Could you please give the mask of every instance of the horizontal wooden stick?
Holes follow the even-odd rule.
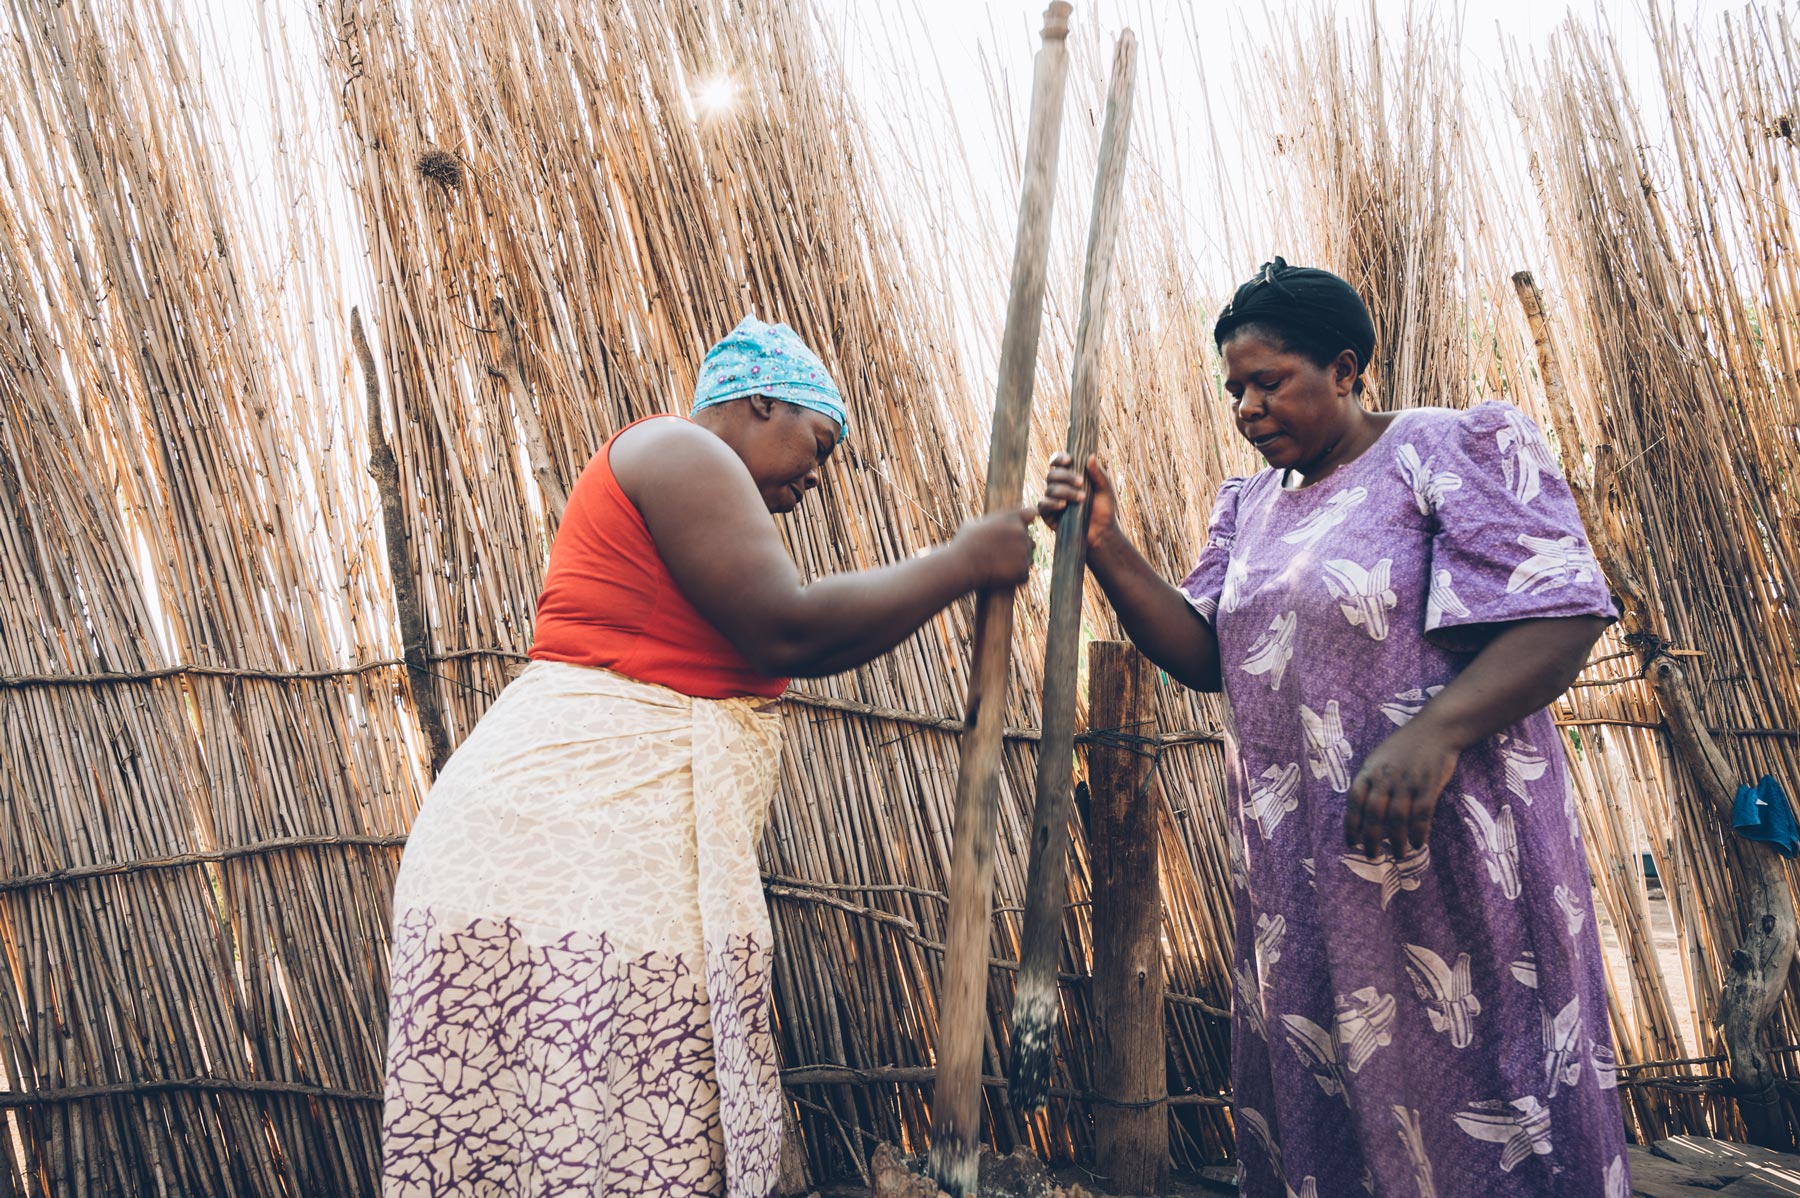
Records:
[[[310,681],[349,677],[377,670],[405,668],[405,659],[380,659],[325,669],[288,671],[251,667],[221,666],[188,663],[142,671],[0,675],[0,690],[36,687],[82,687],[149,682],[186,675],[277,681]],[[780,697],[782,702],[885,722],[901,723],[952,734],[963,732],[963,721],[951,716],[935,715],[790,689]],[[1212,729],[1191,729],[1160,733],[1151,740],[1163,747],[1203,743],[1223,743],[1223,733]],[[495,648],[467,648],[432,654],[426,660],[438,662],[484,657],[523,662],[531,659],[525,654]],[[1558,719],[1559,727],[1610,726],[1664,729],[1664,722],[1598,717]],[[1800,738],[1800,729],[1717,727],[1709,730],[1716,736]],[[1015,726],[1004,731],[1004,738],[1027,743],[1041,740],[1041,729]],[[1090,744],[1109,734],[1109,730],[1091,729],[1076,735],[1076,744]],[[1641,681],[1633,677],[1616,680],[1596,680],[1595,686]]]
[[[826,882],[786,875],[764,874],[761,879],[766,885],[778,885],[796,888],[800,891],[813,890],[829,892],[862,893],[894,893],[929,899],[946,904],[949,896],[943,891],[901,884],[877,884]],[[993,914],[1020,913],[1025,909],[1017,905],[994,906]],[[1065,902],[1065,909],[1076,909],[1091,906],[1090,899]]]
[[[1621,1078],[1616,1081],[1619,1088],[1637,1088],[1663,1089],[1695,1095],[1712,1094],[1727,1095],[1736,1085],[1730,1078],[1721,1076],[1685,1077],[1672,1078],[1664,1077]]]
[[[90,673],[60,673],[0,676],[0,689],[38,687],[88,687],[121,683],[142,683],[184,676],[206,676],[277,681],[308,681],[350,677],[377,670],[405,668],[404,658],[371,660],[327,669],[289,671],[252,667],[220,666],[186,663],[144,671],[109,671]],[[886,722],[902,723],[958,735],[965,729],[961,718],[928,714],[790,689],[780,697],[783,702]],[[466,648],[427,655],[428,662],[440,662],[480,657],[529,662],[529,655],[501,649]],[[1222,743],[1223,734],[1209,729],[1197,729],[1164,734],[1157,739],[1159,744]],[[1035,743],[1041,738],[1041,730],[1033,728],[1006,728],[1004,738]],[[1078,735],[1076,743],[1085,743],[1097,730]]]
[[[1727,1059],[1723,1054],[1705,1056],[1652,1061],[1620,1065],[1616,1066],[1616,1072],[1623,1074],[1650,1069],[1724,1063]]]
[[[274,1095],[360,1103],[379,1103],[384,1099],[380,1090],[366,1090],[270,1080],[203,1076],[118,1082],[40,1090],[0,1091],[0,1109],[16,1109],[164,1093],[203,1092]],[[783,1085],[914,1085],[935,1083],[936,1071],[933,1067],[885,1066],[862,1068],[834,1065],[805,1065],[782,1070],[780,1075]],[[1231,1101],[1229,1096],[1182,1094],[1160,1096],[1143,1104],[1226,1106]],[[1092,1104],[1107,1101],[1092,1092],[1053,1087],[1050,1093],[1056,1097]],[[980,1079],[985,1087],[1004,1087],[1005,1079],[991,1076]]]
[[[40,873],[0,879],[0,894],[96,878],[118,876],[222,862],[242,858],[292,850],[328,847],[396,847],[404,845],[407,839],[405,833],[379,836],[329,835],[281,838],[216,850],[208,850],[162,857],[73,867]]]
[[[836,1065],[807,1065],[782,1070],[780,1076],[784,1086],[829,1085],[934,1084],[936,1079],[936,1068],[891,1066],[860,1068]],[[1130,1106],[1185,1105],[1227,1106],[1231,1103],[1231,1096],[1191,1094],[1161,1095],[1136,1103],[1119,1103],[1087,1090],[1075,1090],[1063,1087],[1052,1087],[1046,1092],[1051,1096],[1094,1105],[1125,1105]],[[983,1076],[980,1080],[982,1087],[1005,1087],[1007,1080],[994,1076]]]
[[[216,1077],[190,1077],[109,1083],[42,1090],[0,1092],[0,1109],[19,1109],[161,1093],[202,1092],[273,1095],[361,1103],[380,1103],[382,1092],[269,1080]],[[928,1066],[888,1066],[863,1068],[835,1065],[806,1065],[780,1071],[783,1086],[830,1085],[927,1085],[935,1083],[936,1068]],[[1230,1106],[1231,1095],[1174,1094],[1130,1104],[1117,1104],[1091,1091],[1052,1087],[1049,1096],[1092,1105]],[[1729,1077],[1712,1075],[1671,1078],[1619,1078],[1619,1086],[1662,1088],[1694,1093],[1726,1092],[1732,1084]],[[1007,1079],[985,1075],[980,1082],[985,1088],[1004,1088]],[[1723,1058],[1694,1058],[1694,1062],[1716,1062]]]
[[[214,1077],[191,1077],[111,1083],[44,1090],[0,1092],[0,1109],[20,1109],[163,1093],[204,1092],[269,1095],[370,1104],[383,1102],[382,1092],[267,1080]],[[929,1085],[936,1081],[934,1066],[857,1068],[832,1065],[810,1065],[781,1070],[780,1076],[783,1086],[830,1085]],[[1231,1095],[1173,1094],[1131,1104],[1117,1104],[1091,1091],[1050,1087],[1049,1096],[1090,1105],[1230,1106]],[[1675,1078],[1619,1078],[1619,1086],[1663,1088],[1695,1093],[1725,1092],[1732,1084],[1730,1079],[1719,1075]],[[1006,1087],[1006,1078],[985,1075],[980,1082],[986,1088]]]
[[[1625,659],[1638,659],[1642,656],[1636,649],[1629,649],[1591,658],[1581,667],[1584,671],[1600,664]],[[1660,650],[1666,656],[1698,658],[1706,656],[1705,651],[1666,646]]]
[[[350,1089],[271,1080],[216,1077],[190,1077],[121,1082],[31,1091],[0,1091],[0,1109],[21,1108],[166,1092],[197,1091],[278,1095],[366,1103],[379,1103],[384,1099],[381,1092]]]
[[[782,885],[811,890],[865,893],[896,893],[932,899],[942,902],[947,901],[947,896],[941,891],[901,884],[872,884],[817,881],[801,877],[772,874],[763,874],[762,881],[766,884]]]
[[[1196,997],[1172,992],[1165,992],[1165,1003],[1181,1006],[1186,1006],[1198,1009],[1204,1014],[1218,1019],[1229,1019],[1231,1014],[1229,1009],[1221,1008]]]
[[[350,677],[377,670],[404,668],[404,658],[374,660],[318,670],[288,670],[186,663],[144,671],[0,675],[0,690],[36,687],[82,687],[155,681],[186,675],[279,681],[308,681]],[[963,721],[951,716],[930,714],[790,689],[780,700],[801,706],[957,734],[963,732]],[[522,662],[531,660],[527,654],[495,648],[466,648],[431,654],[427,660],[439,662],[485,657]],[[1223,743],[1223,733],[1212,729],[1191,729],[1160,733],[1153,738],[1155,745],[1168,746],[1203,743]],[[1601,717],[1557,719],[1563,727],[1608,726],[1665,729],[1664,722]],[[1800,729],[1780,728],[1715,727],[1709,730],[1717,736],[1800,738]],[[1029,743],[1041,740],[1041,729],[1015,726],[1004,731],[1005,738]],[[1109,730],[1091,729],[1076,735],[1076,744],[1090,744],[1105,736]],[[1634,676],[1620,679],[1593,680],[1589,685],[1622,685],[1643,680]]]
[[[1555,718],[1557,727],[1623,727],[1667,731],[1667,724],[1662,721],[1650,721],[1605,717],[1587,717],[1583,718]],[[1714,736],[1800,738],[1800,729],[1772,728],[1713,727],[1707,730]]]
[[[912,724],[919,727],[956,734],[964,730],[963,721],[954,717],[925,714],[835,697],[790,690],[782,695],[782,701],[817,709],[834,711],[881,721]],[[1199,743],[1223,743],[1223,733],[1210,729],[1191,729],[1160,734],[1148,739],[1155,744],[1165,746]],[[1006,728],[1002,736],[1015,741],[1038,742],[1042,737],[1041,729],[1026,727]],[[1077,744],[1088,744],[1104,736],[1119,734],[1123,729],[1090,729],[1074,737]]]
[[[407,664],[404,658],[372,660],[343,666],[311,670],[280,670],[257,667],[223,666],[187,663],[141,671],[103,671],[91,673],[66,672],[0,676],[0,689],[21,689],[31,687],[87,687],[120,683],[150,682],[183,676],[227,677],[284,682],[322,680],[349,677],[382,669],[401,668]],[[528,661],[528,655],[506,650],[487,648],[468,648],[425,655],[425,661],[440,662],[478,657],[492,657],[510,660]]]
[[[910,939],[919,941],[922,935],[915,922],[902,916],[863,905],[854,904],[826,893],[802,890],[779,884],[766,884],[763,890],[769,898],[787,899],[812,903],[898,928]]]
[[[88,687],[157,681],[184,676],[202,676],[277,681],[307,681],[343,678],[383,669],[405,667],[405,659],[381,659],[348,666],[313,670],[288,671],[247,667],[232,667],[184,664],[150,670],[124,672],[64,673],[0,676],[0,689],[18,689],[44,687]]]

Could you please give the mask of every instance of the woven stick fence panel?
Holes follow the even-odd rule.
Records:
[[[281,681],[227,672],[312,673],[396,655],[365,495],[332,458],[354,436],[336,406],[338,346],[286,312],[308,312],[332,286],[329,262],[285,272],[318,237],[317,214],[297,203],[291,224],[247,222],[221,120],[195,78],[191,33],[155,4],[125,4],[101,16],[84,5],[14,5],[0,79],[9,111],[25,115],[3,152],[10,182],[0,203],[6,323],[0,371],[0,675],[154,674],[188,662],[203,666],[150,683],[0,689],[0,771],[8,816],[0,825],[0,877],[186,856],[192,864],[9,890],[0,896],[0,1088],[7,1102],[0,1148],[9,1193],[368,1193],[379,1155],[372,1122],[335,1118],[331,1095],[379,1086],[389,894],[396,853],[378,840],[405,832],[420,791],[418,740],[404,689],[389,672]],[[238,848],[286,836],[345,840],[331,853],[241,854]],[[35,1102],[42,1092],[81,1094],[79,1102]]]

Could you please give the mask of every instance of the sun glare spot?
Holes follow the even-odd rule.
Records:
[[[716,76],[700,82],[694,92],[694,100],[699,111],[710,114],[718,113],[730,108],[736,102],[738,91],[736,83],[728,77]]]

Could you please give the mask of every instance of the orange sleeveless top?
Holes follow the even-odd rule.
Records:
[[[662,560],[642,516],[617,483],[608,459],[616,434],[595,455],[576,482],[552,545],[547,572],[538,602],[531,658],[600,667],[697,698],[777,697],[790,680],[761,675],[686,599]]]

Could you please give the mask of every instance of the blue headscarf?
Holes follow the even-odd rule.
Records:
[[[767,324],[747,315],[741,323],[709,350],[703,359],[696,385],[693,411],[753,395],[762,395],[829,415],[840,424],[840,441],[848,435],[848,412],[843,398],[820,358],[786,324]]]

